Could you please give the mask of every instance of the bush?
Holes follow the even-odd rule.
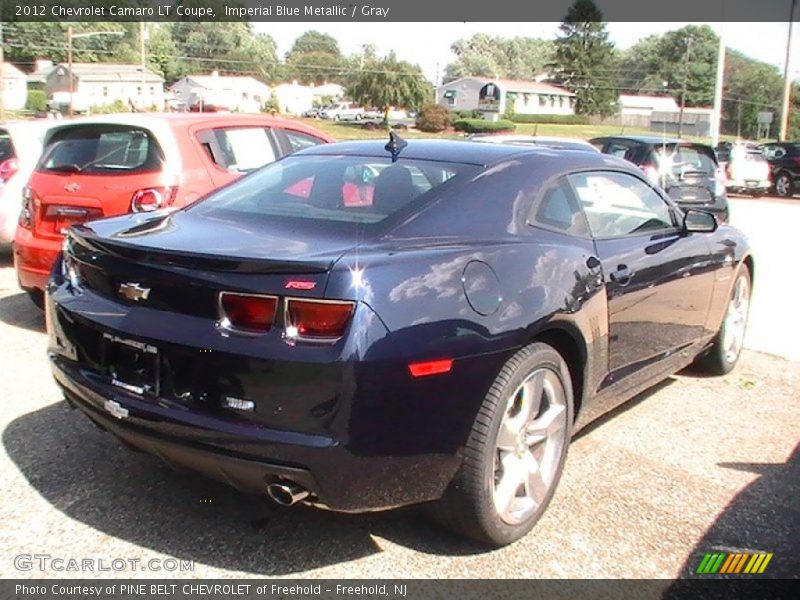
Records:
[[[483,113],[476,109],[474,110],[451,111],[451,118],[453,122],[460,119],[479,119],[483,118]]]
[[[514,122],[519,123],[556,124],[576,124],[585,125],[589,123],[587,115],[561,115],[539,114],[515,114],[509,118]]]
[[[89,114],[110,114],[131,112],[130,106],[121,100],[118,99],[109,104],[99,105],[92,105],[89,110]]]
[[[487,133],[513,131],[517,127],[513,122],[506,120],[490,121],[479,119],[458,119],[453,125],[456,131],[462,131],[468,133]]]
[[[416,128],[422,131],[436,133],[444,131],[452,122],[452,118],[449,109],[444,106],[436,104],[427,104],[421,108],[416,120]]]
[[[25,106],[26,110],[37,113],[47,112],[47,100],[46,93],[42,90],[29,90],[28,92]]]

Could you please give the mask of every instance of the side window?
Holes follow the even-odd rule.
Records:
[[[291,151],[294,152],[318,145],[323,144],[323,140],[307,134],[287,129],[285,133],[291,148]]]
[[[248,172],[259,168],[276,160],[277,156],[269,130],[262,127],[236,127],[232,128],[221,128],[215,129],[211,132],[201,132],[198,136],[201,145],[210,159],[220,167],[229,171]]]
[[[635,162],[637,147],[627,143],[616,141],[611,141],[607,144],[605,153],[622,158],[631,162]]]
[[[569,175],[570,180],[585,214],[592,236],[599,238],[617,237],[672,229],[676,226],[669,205],[648,184],[629,174],[616,172],[591,172]]]
[[[589,229],[584,215],[565,178],[561,178],[550,186],[544,193],[540,201],[533,206],[531,215],[528,223],[536,224],[572,235],[584,237],[589,236]]]

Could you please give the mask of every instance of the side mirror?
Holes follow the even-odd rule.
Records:
[[[716,217],[712,214],[705,211],[693,209],[685,209],[684,213],[683,228],[685,232],[709,233],[717,230],[718,224]]]

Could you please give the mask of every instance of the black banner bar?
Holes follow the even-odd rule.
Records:
[[[276,1],[264,0],[0,0],[2,21],[182,21],[341,22],[554,22],[562,19],[573,0],[456,0],[376,0],[367,2],[343,0]],[[671,0],[664,2],[633,0],[594,0],[603,13],[603,20],[611,22],[789,22],[793,0]]]

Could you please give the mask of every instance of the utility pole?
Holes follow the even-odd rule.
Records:
[[[69,108],[68,113],[70,117],[74,116],[73,101],[74,88],[73,75],[73,57],[72,53],[73,37],[73,28],[70,24],[68,27],[67,37],[68,47],[68,66],[69,88]]]
[[[687,90],[688,71],[690,51],[691,47],[692,39],[690,36],[686,38],[686,47],[684,59],[683,80],[681,96],[681,101],[679,115],[679,119],[677,136],[679,139],[682,137],[683,123],[685,104],[685,98]]]
[[[789,25],[786,50],[784,74],[784,87],[782,104],[781,119],[779,134],[779,141],[785,141],[788,133],[788,127],[790,104],[790,99],[792,83],[790,75],[790,64],[792,40],[794,12],[797,4],[797,0],[791,0],[791,7],[789,15]]]
[[[142,104],[142,109],[145,109],[143,99],[145,95],[145,81],[146,65],[145,42],[145,24],[143,21],[139,23],[140,51],[140,59],[141,77],[140,86],[141,92],[139,95],[139,99]]]
[[[719,43],[716,72],[716,79],[712,121],[711,126],[712,147],[716,148],[718,144],[721,131],[723,84],[724,86],[725,48],[725,23],[722,21],[719,37]]]

